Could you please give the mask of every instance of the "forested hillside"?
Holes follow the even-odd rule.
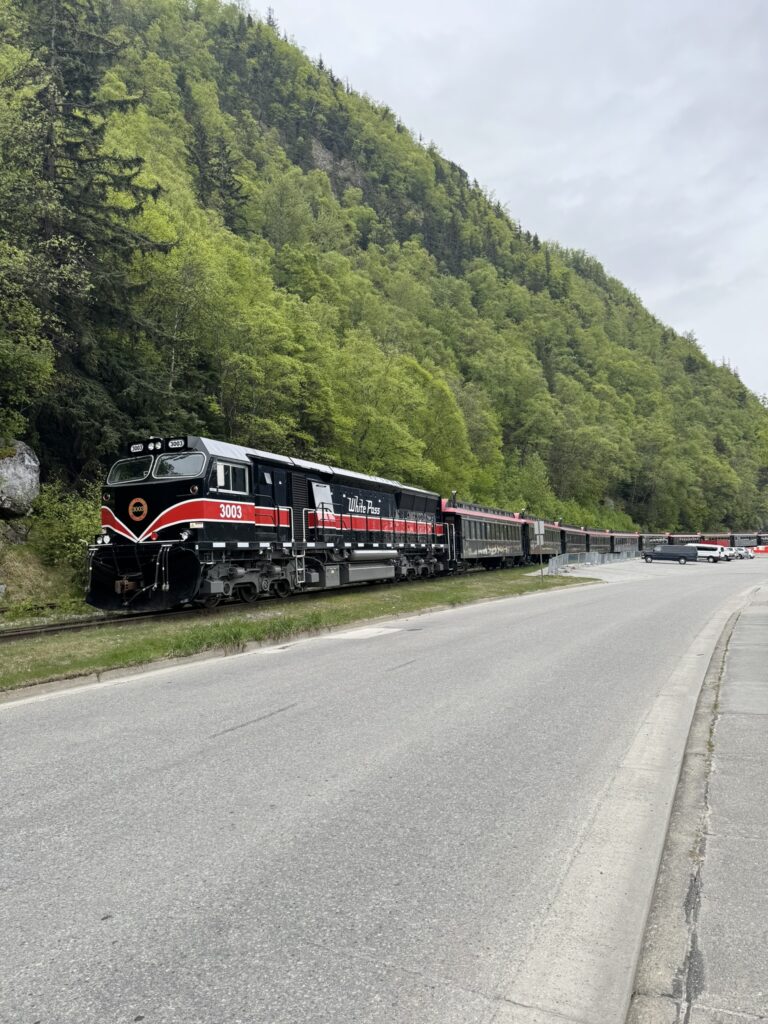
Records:
[[[46,473],[77,483],[93,478],[127,439],[152,433],[198,433],[347,466],[570,521],[669,528],[744,527],[768,522],[768,412],[729,369],[709,363],[694,340],[664,327],[592,257],[539,241],[433,146],[422,146],[389,109],[360,96],[285,40],[272,20],[265,24],[218,0],[0,0],[0,436],[26,438],[41,455]]]

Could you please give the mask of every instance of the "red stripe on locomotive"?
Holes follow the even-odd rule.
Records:
[[[151,534],[192,521],[213,522],[227,522],[265,528],[291,528],[291,509],[266,506],[255,506],[246,502],[223,502],[213,499],[201,498],[184,501],[162,512],[138,535],[118,519],[109,507],[101,506],[101,524],[131,540],[140,541],[146,540]],[[444,526],[430,521],[404,520],[378,517],[374,520],[361,516],[308,512],[308,525],[310,529],[317,528],[319,519],[320,528],[337,529],[353,532],[365,531],[410,536],[443,536]]]

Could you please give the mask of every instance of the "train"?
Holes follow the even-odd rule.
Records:
[[[102,493],[101,532],[89,546],[87,603],[102,610],[150,611],[193,605],[212,607],[223,601],[255,602],[261,599],[370,583],[390,583],[522,565],[572,552],[638,552],[657,543],[707,541],[751,547],[768,542],[768,534],[648,534],[608,531],[538,520],[529,515],[457,500],[456,491],[447,499],[435,492],[333,466],[198,436],[152,437],[130,443],[108,472]]]

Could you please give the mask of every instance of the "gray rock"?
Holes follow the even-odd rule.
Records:
[[[33,450],[23,442],[13,441],[11,443],[15,450],[13,455],[0,459],[0,517],[7,518],[26,515],[31,511],[32,505],[40,491],[40,472],[39,461]]]
[[[311,147],[312,157],[315,167],[326,172],[334,184],[341,186],[352,185],[362,189],[365,182],[363,174],[352,160],[345,158],[338,158],[317,139],[313,137],[311,141]]]

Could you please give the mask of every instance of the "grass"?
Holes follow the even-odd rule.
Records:
[[[0,535],[0,581],[8,588],[0,602],[0,626],[53,618],[60,619],[67,616],[92,615],[93,611],[84,602],[82,591],[73,584],[71,573],[64,569],[53,568],[43,564],[38,554],[30,543],[9,543]]]
[[[322,594],[305,595],[283,602],[272,600],[257,606],[236,605],[216,613],[200,613],[199,618],[160,616],[151,622],[18,640],[6,643],[1,647],[0,690],[6,690],[54,679],[59,679],[207,652],[237,653],[253,642],[275,642],[372,619],[407,615],[434,609],[579,585],[583,580],[533,575],[528,568],[475,574],[466,577],[432,580],[412,584],[367,586]]]

